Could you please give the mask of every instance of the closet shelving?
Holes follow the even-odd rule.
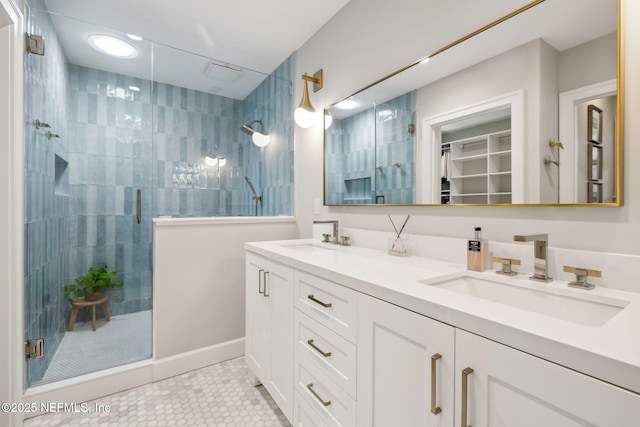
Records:
[[[451,168],[449,180],[451,184],[449,195],[451,204],[499,204],[512,202],[512,178],[511,163],[512,151],[510,130],[505,130],[470,137],[452,141],[442,144],[443,150],[450,149]]]

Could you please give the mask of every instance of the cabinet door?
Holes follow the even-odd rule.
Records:
[[[454,414],[453,406],[454,400],[453,380],[454,376],[454,328],[407,310],[365,295],[360,295],[358,303],[357,389],[358,394],[357,425],[363,427],[380,426],[452,426]],[[431,376],[433,364],[435,376]],[[432,397],[435,404],[432,409]]]
[[[268,298],[264,297],[264,274],[266,270],[266,263],[265,259],[247,251],[246,256],[246,294],[245,359],[249,367],[261,382],[265,382],[268,367],[269,329],[269,302]]]
[[[269,301],[268,322],[270,331],[268,348],[269,358],[268,373],[265,386],[286,417],[291,421],[293,413],[293,353],[294,343],[293,272],[292,268],[273,262],[267,262],[265,276],[264,291],[265,299]]]
[[[563,367],[461,330],[456,330],[456,409],[456,426],[527,427],[551,426],[555,427],[576,426],[594,426],[611,427],[638,426],[640,422],[640,396],[609,384]],[[467,389],[466,401],[467,415],[466,423],[462,418],[465,385]],[[474,371],[466,374],[466,381],[461,371],[470,368]]]

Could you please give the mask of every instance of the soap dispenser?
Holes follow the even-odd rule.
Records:
[[[475,235],[473,239],[468,240],[467,265],[467,269],[481,272],[487,270],[489,267],[489,254],[488,241],[482,238],[481,231],[481,227],[474,227]]]

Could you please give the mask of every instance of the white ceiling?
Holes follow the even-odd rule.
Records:
[[[318,2],[305,0],[110,0],[44,0],[50,12],[61,15],[52,17],[56,30],[71,63],[148,79],[151,75],[151,41],[164,45],[153,49],[153,80],[239,99],[243,99],[269,74],[303,44],[350,0],[323,0]],[[88,34],[105,33],[122,37],[127,33],[133,33],[146,39],[135,44],[141,54],[134,60],[109,58],[93,50],[86,42]],[[243,70],[231,73],[221,67],[213,67],[216,71],[205,74],[210,67],[211,58],[218,64],[229,64]]]

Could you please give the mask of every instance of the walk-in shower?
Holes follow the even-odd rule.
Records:
[[[148,358],[152,356],[152,220],[160,216],[181,217],[256,216],[262,199],[248,177],[257,182],[267,201],[258,212],[263,216],[290,215],[292,211],[293,159],[292,89],[293,57],[267,75],[239,68],[237,82],[245,82],[242,90],[225,83],[222,68],[210,65],[217,61],[146,40],[133,40],[126,34],[48,12],[43,1],[32,0],[26,12],[26,32],[43,36],[47,43],[45,56],[25,55],[25,341],[44,338],[45,356],[26,361],[25,388]],[[98,318],[96,332],[79,318],[73,331],[67,331],[72,304],[64,298],[63,288],[95,266],[106,265],[125,286],[107,291],[110,322],[103,321],[102,307],[97,307]],[[111,59],[93,49],[82,34],[104,34],[119,38],[136,48],[136,58]],[[262,149],[251,143],[239,129],[246,123],[255,126],[254,117],[265,117],[260,133],[272,141]]]

